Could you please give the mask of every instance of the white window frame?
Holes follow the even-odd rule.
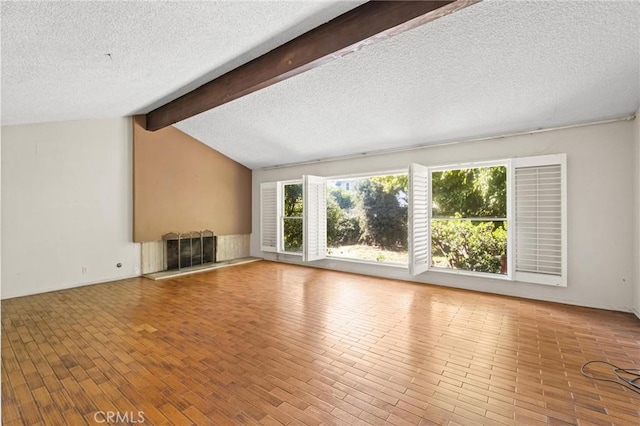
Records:
[[[508,159],[504,160],[497,160],[477,162],[457,163],[459,164],[431,167],[427,167],[429,180],[428,193],[428,243],[428,269],[433,271],[463,275],[471,275],[507,279],[513,279],[508,268],[511,263],[511,249],[512,245],[509,238],[510,234],[508,227],[512,220],[512,208],[510,200],[511,196],[511,161]],[[431,248],[431,226],[433,203],[432,194],[432,173],[442,171],[490,167],[501,166],[506,167],[506,192],[507,196],[506,205],[507,207],[506,218],[493,218],[507,222],[507,246],[506,250],[507,256],[507,274],[497,274],[482,272],[450,269],[431,266],[432,257]],[[466,220],[473,220],[473,218],[465,219]]]
[[[407,236],[408,240],[409,268],[410,274],[415,276],[430,270],[431,256],[431,235],[430,230],[431,212],[429,208],[431,204],[431,173],[428,167],[413,163],[409,166],[409,206],[408,231]],[[419,190],[420,194],[420,200],[424,199],[424,204],[416,202],[416,194]],[[423,229],[426,231],[424,235],[417,233]],[[415,223],[418,219],[421,221],[419,225]]]
[[[300,179],[281,181],[276,182],[278,191],[277,195],[278,221],[277,227],[278,231],[277,253],[294,256],[300,256],[305,263],[326,258],[326,184],[325,178],[311,175],[305,175]],[[302,195],[303,213],[301,217],[284,217],[284,203],[285,189],[286,185],[302,185]],[[284,220],[300,220],[302,225],[302,250],[298,252],[285,250],[284,231]],[[310,235],[316,235],[314,239],[309,238]]]
[[[304,263],[319,260],[326,258],[327,240],[327,228],[326,201],[327,195],[325,178],[311,175],[304,175],[302,180],[303,184],[302,188],[303,198],[303,249],[302,254]]]
[[[411,274],[415,276],[428,271],[482,277],[548,285],[567,286],[567,209],[566,154],[550,155],[476,162],[457,163],[451,165],[425,166],[415,163],[409,167],[409,204],[411,214],[409,218],[409,267]],[[431,266],[432,262],[431,243],[432,197],[431,177],[433,172],[468,168],[489,167],[494,166],[507,166],[507,215],[506,219],[507,227],[507,274],[494,274],[462,270],[455,270],[435,267]],[[546,276],[542,274],[515,272],[515,239],[517,223],[514,216],[516,199],[514,180],[516,168],[534,166],[544,166],[547,165],[561,165],[561,171],[561,264],[561,276]],[[427,249],[426,265],[422,262],[416,262],[419,257],[415,252],[417,242],[424,240],[425,235],[417,235],[414,212],[419,209],[414,204],[414,181],[416,177],[414,170],[419,170],[428,177],[427,198],[427,226],[426,233]],[[424,250],[424,243],[419,247]]]
[[[278,212],[278,201],[280,197],[278,194],[280,187],[277,182],[262,182],[260,186],[260,238],[261,250],[265,252],[277,252],[279,246],[280,224]],[[264,224],[275,222],[275,236],[270,233],[266,232],[267,226]],[[274,228],[268,226],[273,230]]]

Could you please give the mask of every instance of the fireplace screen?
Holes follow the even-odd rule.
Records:
[[[215,237],[212,231],[204,230],[206,231],[183,233],[171,233],[163,235],[164,245],[164,259],[167,270],[181,269],[215,262]]]

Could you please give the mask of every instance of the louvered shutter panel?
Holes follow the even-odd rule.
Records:
[[[513,163],[514,171],[515,215],[515,256],[514,279],[520,281],[561,286],[566,286],[566,155],[558,155],[515,159]]]
[[[305,175],[303,178],[303,216],[304,220],[303,229],[303,261],[307,262],[326,258],[326,232],[327,228],[326,223],[326,184],[324,178],[310,175]]]
[[[409,255],[410,260],[409,265],[410,273],[415,276],[428,270],[429,266],[430,251],[429,220],[428,198],[429,182],[429,168],[415,163],[409,167]]]
[[[261,183],[260,191],[261,221],[261,251],[272,252],[277,251],[278,237],[278,199],[277,190],[278,186],[277,182]]]

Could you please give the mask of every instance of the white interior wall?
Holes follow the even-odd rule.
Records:
[[[348,174],[376,172],[405,168],[412,162],[433,165],[559,153],[567,153],[568,183],[568,286],[564,288],[434,272],[428,272],[416,277],[410,276],[407,269],[379,265],[329,260],[313,262],[316,266],[339,270],[496,293],[628,312],[632,310],[637,257],[634,247],[636,238],[631,230],[634,226],[634,176],[635,170],[633,131],[634,121],[620,121],[524,135],[469,142],[402,152],[267,170],[254,170],[253,175],[253,232],[251,238],[251,255],[296,263],[300,261],[299,257],[260,252],[260,209],[259,186],[261,182],[300,178],[303,173],[330,177]]]
[[[635,266],[634,309],[635,314],[640,318],[640,115],[640,109],[638,109],[635,114],[636,118],[633,122],[634,131],[633,132],[633,137],[635,148],[635,231],[635,253],[633,263]]]
[[[2,280],[2,137],[0,132],[0,296],[1,298]],[[0,410],[0,416],[1,414],[1,408]],[[1,106],[0,109],[1,111]]]
[[[117,119],[94,120],[2,127],[2,201],[1,206],[3,262],[1,297],[8,298],[140,275],[140,246],[132,242],[132,125],[130,117]]]

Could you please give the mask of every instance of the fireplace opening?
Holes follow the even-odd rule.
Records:
[[[166,266],[166,270],[173,270],[186,268],[215,262],[216,258],[215,253],[215,236],[212,231],[204,230],[206,231],[183,233],[171,233],[163,235],[164,245],[164,262]]]

